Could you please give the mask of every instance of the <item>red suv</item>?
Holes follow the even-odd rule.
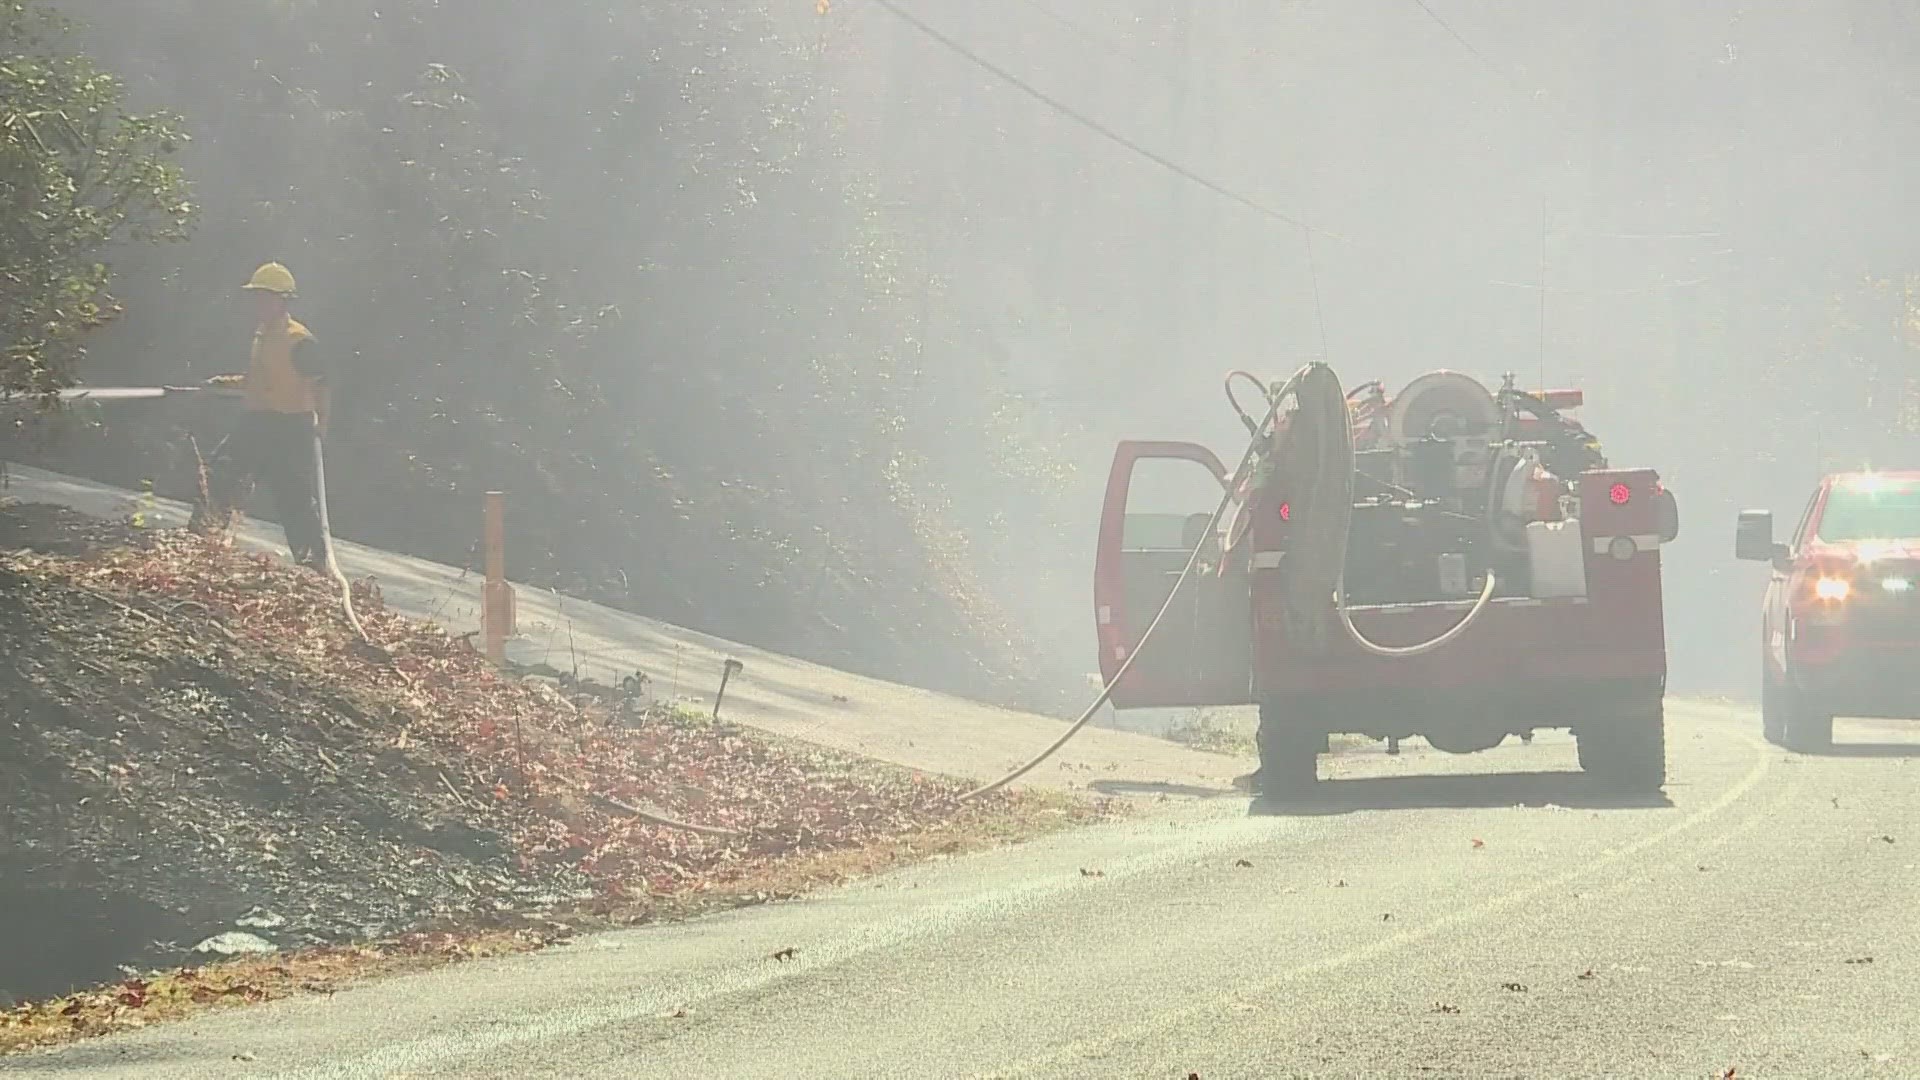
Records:
[[[1766,739],[1798,751],[1817,751],[1831,745],[1833,716],[1920,717],[1920,585],[1920,470],[1835,474],[1824,478],[1810,499],[1789,542],[1775,542],[1771,511],[1744,511],[1738,519],[1736,557],[1772,564],[1762,615],[1762,718]]]

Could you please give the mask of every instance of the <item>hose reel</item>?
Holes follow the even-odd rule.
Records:
[[[1451,642],[1471,626],[1488,607],[1497,583],[1490,569],[1478,598],[1459,622],[1433,639],[1405,646],[1383,646],[1365,637],[1354,624],[1345,589],[1347,549],[1352,520],[1355,464],[1353,437],[1347,398],[1330,366],[1316,361],[1289,382],[1295,405],[1272,456],[1276,473],[1294,508],[1282,590],[1282,614],[1290,645],[1312,653],[1325,653],[1331,636],[1330,615],[1350,642],[1372,655],[1397,659],[1427,654]],[[1475,381],[1458,373],[1436,372],[1410,385],[1414,398],[1395,402],[1395,419],[1437,423],[1449,417],[1459,430],[1455,438],[1471,438],[1497,427],[1499,415],[1491,396]],[[1275,413],[1283,403],[1277,395],[1271,402]],[[1396,424],[1388,429],[1395,435],[1406,430]]]

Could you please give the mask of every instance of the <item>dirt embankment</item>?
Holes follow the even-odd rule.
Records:
[[[197,537],[96,522],[54,508],[0,504],[0,905],[13,916],[0,931],[0,1005],[25,1002],[0,1017],[0,1049],[147,1021],[175,1007],[325,988],[367,971],[537,944],[573,930],[785,895],[916,855],[1009,838],[1089,816],[1095,808],[1039,795],[1004,796],[957,808],[959,781],[898,770],[663,710],[619,691],[504,676],[439,628],[385,612],[371,583],[356,584],[359,611],[380,651],[360,646],[340,616],[328,580]],[[238,956],[227,968],[159,981],[142,972]],[[108,989],[48,1002],[94,983]]]

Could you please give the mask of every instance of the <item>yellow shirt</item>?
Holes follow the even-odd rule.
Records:
[[[260,327],[254,337],[249,368],[245,382],[245,405],[249,410],[285,413],[317,412],[322,405],[318,381],[302,374],[294,363],[294,350],[312,338],[312,334],[297,321],[287,317],[280,325]]]

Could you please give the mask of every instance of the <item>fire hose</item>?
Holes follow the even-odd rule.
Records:
[[[312,449],[315,478],[315,492],[322,542],[322,554],[326,571],[340,589],[342,606],[347,620],[364,645],[379,650],[368,634],[358,617],[353,605],[351,584],[339,567],[336,559],[329,518],[322,439],[316,415],[313,428]]]
[[[1283,403],[1291,396],[1299,406],[1288,432],[1306,431],[1315,444],[1311,468],[1299,479],[1305,513],[1294,515],[1295,529],[1282,605],[1286,624],[1314,648],[1325,649],[1324,618],[1328,598],[1348,638],[1365,652],[1382,657],[1403,658],[1431,653],[1456,639],[1472,625],[1489,605],[1497,582],[1490,570],[1479,596],[1461,621],[1431,640],[1406,646],[1384,646],[1368,640],[1354,624],[1344,589],[1346,550],[1352,515],[1354,452],[1347,400],[1331,367],[1319,362],[1306,365],[1269,394],[1265,417],[1256,424],[1233,396],[1231,383],[1240,377],[1259,382],[1242,371],[1228,375],[1228,398],[1252,437],[1209,521],[1166,598],[1126,657],[1089,706],[1053,743],[1019,767],[958,797],[962,804],[1003,788],[1043,763],[1079,733],[1108,700],[1153,636],[1215,536],[1225,511],[1233,504],[1241,482],[1259,457]]]
[[[958,801],[964,803],[998,790],[1015,781],[1048,759],[1083,729],[1108,700],[1157,630],[1211,542],[1227,509],[1233,504],[1239,483],[1255,461],[1284,400],[1292,393],[1309,368],[1303,368],[1269,395],[1268,411],[1258,424],[1250,424],[1252,437],[1201,537],[1194,547],[1169,593],[1133,648],[1097,696],[1074,722],[1051,744],[1033,758],[1004,776],[961,795]]]

